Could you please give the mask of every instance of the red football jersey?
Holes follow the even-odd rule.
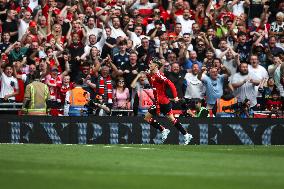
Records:
[[[172,92],[174,98],[177,97],[177,92],[175,87],[173,83],[163,75],[163,73],[158,72],[154,74],[148,74],[147,76],[150,84],[153,88],[153,91],[155,99],[157,104],[168,104],[170,101],[166,94],[166,86],[169,86]]]

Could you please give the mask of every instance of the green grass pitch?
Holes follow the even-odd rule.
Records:
[[[7,144],[0,144],[0,189],[7,189],[13,188],[22,189],[95,189],[133,189],[137,188],[146,189],[230,189],[265,189],[270,188],[277,189],[284,188],[284,146],[193,146],[163,145],[43,145],[21,144],[17,145]]]

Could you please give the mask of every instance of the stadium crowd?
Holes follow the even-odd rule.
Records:
[[[106,115],[115,110],[133,110],[132,115],[143,115],[153,103],[153,91],[146,77],[149,61],[154,57],[158,57],[163,64],[161,71],[176,86],[178,97],[182,100],[178,103],[173,103],[174,108],[190,116],[198,115],[191,112],[202,99],[206,100],[201,106],[220,116],[232,116],[239,112],[240,117],[250,117],[254,111],[269,111],[275,113],[282,111],[284,92],[284,0],[0,0],[0,23],[1,40],[0,47],[1,55],[0,66],[1,76],[0,103],[13,102],[23,102],[23,108],[37,109],[48,100],[48,105],[54,109],[65,109],[65,112],[53,112],[54,115],[63,114],[68,115],[68,106],[82,101],[95,110],[91,114]],[[71,91],[75,88],[84,89],[86,100],[77,100]],[[33,91],[35,86],[46,91],[39,97]],[[129,111],[116,111],[116,115],[129,115]],[[30,85],[37,79],[45,85],[37,84]],[[168,89],[168,97],[172,95]]]

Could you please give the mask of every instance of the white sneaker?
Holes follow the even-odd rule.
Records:
[[[168,129],[164,129],[162,132],[162,143],[164,143],[164,142],[167,138],[167,137],[170,132],[170,130]]]
[[[184,145],[188,145],[188,143],[192,140],[193,136],[190,134],[188,133],[184,135]]]

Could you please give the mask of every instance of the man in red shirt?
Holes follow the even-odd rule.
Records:
[[[180,132],[184,135],[184,140],[185,138],[184,144],[187,145],[190,141],[192,139],[192,135],[187,132],[182,126],[180,122],[173,116],[171,104],[169,99],[166,94],[166,89],[167,85],[171,89],[174,99],[175,102],[179,101],[176,90],[174,84],[161,73],[160,74],[159,69],[162,65],[162,64],[158,58],[153,58],[150,62],[149,66],[149,70],[150,72],[147,76],[151,86],[153,87],[153,91],[155,99],[155,102],[153,106],[151,106],[146,114],[144,119],[152,126],[157,129],[159,129],[162,133],[162,142],[164,142],[170,132],[170,130],[169,129],[165,129],[158,121],[153,118],[154,115],[158,115],[161,113],[160,112],[167,116],[167,117]]]

